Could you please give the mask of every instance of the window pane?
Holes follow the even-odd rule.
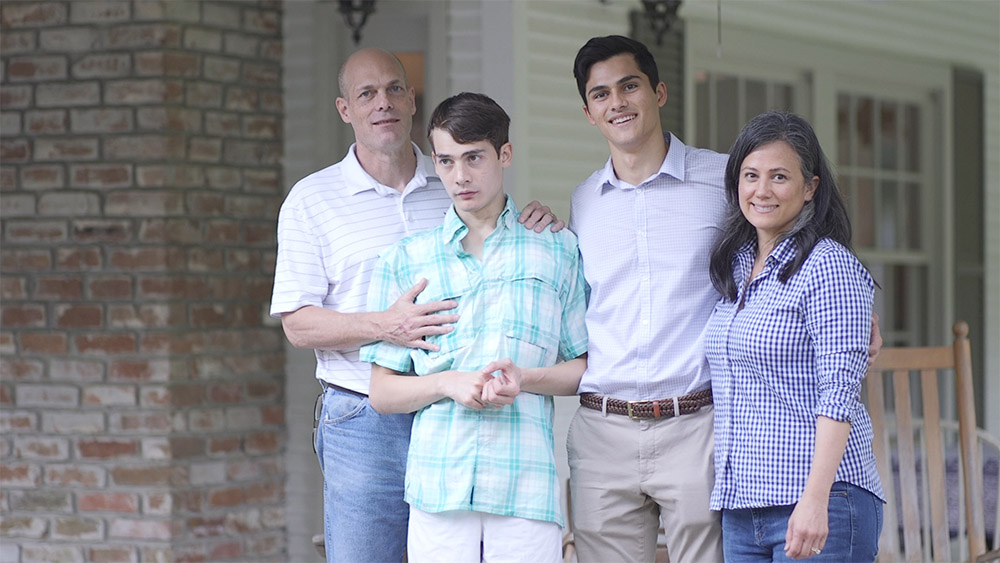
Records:
[[[911,329],[913,337],[910,345],[924,345],[929,341],[930,335],[927,306],[929,299],[928,289],[929,269],[925,266],[910,266],[907,273],[911,292],[909,306],[912,319]]]
[[[852,176],[848,174],[841,174],[835,179],[837,189],[844,198],[849,218],[857,216],[856,207],[857,200],[854,187],[854,181]]]
[[[853,226],[855,246],[871,248],[875,246],[875,209],[874,180],[869,177],[858,177],[856,181],[856,185],[854,190],[856,199],[855,205],[856,215]]]
[[[695,73],[696,128],[696,133],[695,146],[700,146],[711,147],[712,145],[710,134],[711,121],[713,113],[713,107],[711,103],[710,90],[710,75],[704,71],[700,71]]]
[[[895,313],[892,323],[892,329],[900,333],[896,339],[902,345],[910,346],[921,345],[926,342],[928,337],[926,304],[927,296],[927,268],[923,266],[898,265],[891,268],[893,281],[892,285],[885,285],[886,293],[893,293],[886,298],[892,300]]]
[[[873,306],[873,312],[879,316],[880,320],[879,324],[884,341],[884,346],[890,346],[887,333],[888,329],[887,321],[890,317],[886,309],[885,296],[887,284],[886,277],[886,267],[884,263],[866,261],[864,264],[868,269],[874,280],[878,285],[875,291]]]
[[[836,161],[843,166],[851,163],[850,138],[851,134],[850,119],[850,99],[847,95],[841,94],[837,96],[837,128],[838,150]]]
[[[907,171],[915,172],[919,172],[921,169],[920,163],[921,129],[919,108],[914,105],[907,105],[905,109],[903,127],[903,137],[902,141],[905,143],[904,152],[905,161],[904,166]]]
[[[774,98],[770,108],[774,109],[792,112],[798,111],[794,103],[794,92],[791,86],[778,84],[774,86]],[[801,111],[797,113],[805,113]]]
[[[720,152],[727,152],[729,148],[737,136],[743,125],[740,121],[739,112],[739,104],[738,79],[731,76],[719,75],[716,80],[717,102],[716,144]]]
[[[885,249],[896,249],[898,245],[897,231],[899,227],[898,223],[899,211],[897,186],[895,181],[884,181],[880,183],[878,200],[880,205],[878,227],[878,247]]]
[[[907,243],[908,248],[916,250],[922,250],[922,230],[921,186],[917,183],[905,183],[904,198],[906,205]]]
[[[857,152],[855,163],[860,166],[865,166],[869,167],[874,166],[874,148],[873,144],[874,118],[874,103],[871,98],[863,97],[858,99],[855,113],[856,119],[855,123],[856,145],[855,145]]]
[[[745,84],[746,93],[745,98],[746,110],[745,121],[748,121],[754,117],[768,110],[767,99],[767,86],[765,82],[756,80],[747,80]]]
[[[894,285],[896,267],[880,262],[872,265],[870,272],[877,283],[881,286],[881,290],[876,291],[873,310],[880,316],[880,326],[885,346],[898,346],[903,344],[896,339],[897,332],[895,320],[896,316],[894,307],[896,302],[893,297],[896,292]]]
[[[895,313],[892,328],[893,330],[904,331],[908,328],[909,324],[908,313],[908,303],[910,296],[908,289],[906,266],[896,266],[892,268],[893,272],[893,284],[890,291],[888,286],[887,289],[893,301],[893,309]]]
[[[889,102],[882,102],[880,105],[880,129],[881,133],[880,138],[880,168],[892,170],[897,169],[897,156],[899,145],[897,127],[897,109],[896,104]]]

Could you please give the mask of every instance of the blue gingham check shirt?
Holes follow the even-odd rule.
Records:
[[[442,347],[439,352],[410,349],[382,341],[362,348],[362,359],[399,372],[415,371],[418,376],[448,370],[477,371],[496,359],[509,357],[521,368],[543,367],[582,355],[587,349],[585,285],[575,236],[570,231],[534,233],[517,223],[518,212],[509,197],[494,232],[484,241],[482,262],[463,250],[461,241],[469,230],[451,207],[441,227],[408,237],[383,253],[373,273],[368,302],[370,310],[384,310],[422,278],[430,280],[417,303],[448,299],[457,301],[460,318],[452,333],[427,338]],[[419,411],[414,419],[406,472],[405,501],[425,512],[469,510],[563,523],[554,454],[552,397],[522,392],[512,405],[475,411],[448,399],[430,405]]]
[[[756,242],[744,246],[734,258],[734,277],[739,291],[735,302],[719,301],[708,326],[706,353],[711,366],[715,413],[715,483],[711,498],[712,510],[791,505],[799,500],[809,474],[814,449],[817,415],[852,424],[846,449],[834,479],[864,488],[882,499],[884,495],[872,451],[872,422],[859,398],[861,382],[866,374],[874,284],[868,272],[846,248],[828,239],[820,239],[797,273],[785,283],[779,281],[779,272],[794,258],[796,250],[791,239],[777,244],[757,278],[747,282],[756,254]],[[738,304],[745,298],[745,307],[738,311]]]

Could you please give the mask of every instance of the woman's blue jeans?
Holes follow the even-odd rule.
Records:
[[[324,476],[324,518],[325,546],[328,562],[389,561],[400,562],[405,554],[409,507],[403,500],[405,469],[413,414],[381,415],[372,408],[368,399],[329,387],[324,392],[315,445]]]
[[[835,482],[831,489],[828,513],[829,534],[821,553],[805,560],[810,563],[837,562],[873,562],[878,550],[878,539],[881,532],[883,503],[879,498],[864,489],[845,482]],[[784,552],[785,538],[788,520],[795,505],[722,511],[723,546],[726,563],[758,561],[792,561]]]

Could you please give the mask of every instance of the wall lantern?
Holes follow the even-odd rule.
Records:
[[[682,0],[641,0],[651,28],[656,37],[657,45],[663,45],[663,37],[677,18],[677,12]]]
[[[677,18],[677,12],[682,0],[640,0],[643,6],[645,15],[649,22],[651,29],[656,37],[657,45],[662,46],[663,41],[663,37]],[[598,0],[603,4],[607,4],[611,0]]]
[[[338,10],[342,15],[346,24],[352,31],[353,40],[355,45],[359,44],[361,37],[361,30],[365,24],[368,18],[375,10],[375,0],[339,0],[338,5]]]

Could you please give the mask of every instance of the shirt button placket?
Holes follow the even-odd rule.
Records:
[[[412,215],[406,212],[404,205],[405,200],[405,196],[397,193],[394,194],[397,203],[398,213],[402,222],[405,227],[405,231],[408,235],[412,232],[411,225]]]
[[[736,316],[740,311],[738,306],[734,304],[732,311],[727,321],[725,329],[726,363],[726,368],[728,372],[726,395],[731,398],[735,396],[735,387],[736,379],[735,368],[731,359],[733,357],[732,340],[732,331]],[[729,409],[726,416],[727,420],[726,426],[722,432],[725,438],[724,453],[724,462],[726,481],[728,482],[731,477],[730,469],[733,452],[732,430],[733,424],[733,400],[729,401]]]
[[[647,213],[645,193],[645,188],[637,187],[634,191],[634,221],[636,232],[636,247],[638,255],[639,283],[638,297],[640,301],[640,327],[638,331],[639,348],[638,352],[637,387],[642,394],[645,390],[646,382],[650,381],[648,359],[648,350],[651,337],[651,307],[649,244],[647,233]]]

